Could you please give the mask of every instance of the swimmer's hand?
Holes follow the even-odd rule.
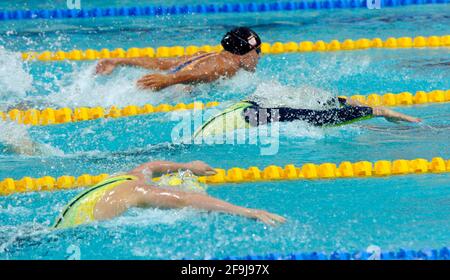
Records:
[[[156,91],[158,91],[174,84],[174,83],[173,79],[171,75],[157,74],[150,74],[144,76],[136,82],[139,89],[148,89]]]
[[[98,63],[96,67],[96,74],[104,75],[108,75],[111,74],[116,67],[117,65],[117,60],[111,59],[101,59]]]
[[[217,173],[212,167],[201,161],[191,161],[193,162],[186,163],[184,164],[184,168],[189,170],[193,172],[195,175],[200,176],[209,176],[214,175]]]
[[[251,209],[249,217],[252,218],[256,219],[268,225],[274,226],[278,223],[285,223],[286,221],[287,220],[283,217],[275,214],[270,213],[266,211],[262,210]]]

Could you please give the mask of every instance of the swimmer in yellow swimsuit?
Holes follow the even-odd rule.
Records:
[[[185,84],[208,83],[223,77],[229,77],[233,76],[241,69],[248,71],[254,72],[258,63],[261,43],[259,36],[251,29],[244,27],[239,27],[233,29],[226,33],[221,42],[221,44],[224,50],[220,52],[201,52],[191,55],[169,58],[155,58],[149,57],[101,59],[96,67],[96,74],[106,75],[112,73],[117,66],[130,66],[141,67],[146,69],[168,71],[166,74],[148,74],[139,79],[137,83],[138,87],[142,89],[160,90],[167,87],[177,84]]]
[[[180,189],[160,187],[147,183],[148,176],[158,177],[166,173],[176,172],[180,170],[188,170],[198,176],[213,175],[217,172],[214,169],[203,162],[197,161],[186,163],[177,163],[165,161],[156,161],[143,164],[132,170],[125,175],[111,177],[86,190],[73,199],[65,208],[55,223],[53,227],[57,229],[77,226],[97,220],[107,220],[120,215],[130,208],[135,207],[150,208],[150,207],[167,209],[189,207],[202,210],[229,213],[259,220],[267,224],[272,225],[285,222],[285,218],[265,211],[240,207],[212,197],[202,192],[185,191]]]

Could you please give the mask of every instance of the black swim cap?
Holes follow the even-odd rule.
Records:
[[[243,55],[257,48],[261,45],[261,41],[258,35],[254,31],[249,28],[243,27],[239,27],[233,29],[226,34],[222,39],[221,44],[225,50],[234,54],[239,55]]]

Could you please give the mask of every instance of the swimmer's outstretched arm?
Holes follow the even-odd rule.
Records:
[[[423,121],[419,118],[415,117],[404,114],[388,109],[384,107],[373,107],[373,114],[376,116],[380,116],[385,118],[390,121],[392,120],[396,121],[400,120],[401,121],[416,123],[422,122]]]
[[[423,121],[419,118],[418,118],[404,114],[397,112],[381,106],[376,106],[372,107],[374,115],[377,116],[386,118],[388,120],[397,120],[415,123],[417,123]],[[368,105],[366,105],[356,100],[351,99],[347,99],[345,103],[351,106],[362,106],[364,107]]]
[[[202,210],[220,212],[243,216],[249,218],[257,219],[272,226],[278,222],[286,222],[283,217],[261,210],[251,209],[240,207],[212,197],[206,194],[186,192],[163,188],[157,188],[146,183],[144,176],[145,171],[151,171],[156,176],[160,175],[167,172],[173,172],[182,169],[187,169],[198,175],[211,175],[217,173],[214,169],[203,162],[199,161],[195,161],[187,163],[177,163],[166,161],[156,161],[143,164],[127,173],[137,176],[141,180],[124,183],[118,191],[111,192],[106,199],[99,201],[96,206],[95,218],[99,220],[111,218],[121,214],[127,209],[131,207],[135,207],[148,208],[152,207],[168,209],[190,207]]]
[[[200,67],[192,69],[183,69],[178,72],[171,74],[150,74],[145,76],[138,80],[137,86],[142,89],[148,89],[157,91],[176,84],[191,84],[212,82],[222,77],[230,77],[236,74],[239,69],[238,63],[229,58],[225,61],[220,59],[206,63]]]
[[[96,67],[96,74],[108,75],[108,74],[112,73],[115,68],[119,66],[131,66],[154,70],[167,70],[174,67],[180,63],[180,58],[158,58],[143,57],[139,58],[123,58],[103,59],[99,61]]]
[[[139,199],[138,206],[146,208],[148,207],[169,208],[178,208],[191,207],[197,209],[209,211],[219,212],[242,216],[249,218],[256,219],[270,225],[274,225],[277,223],[284,223],[286,219],[278,215],[262,210],[252,209],[241,207],[207,195],[198,193],[192,193],[177,191],[157,190],[159,191],[154,191],[142,192],[144,193]]]
[[[282,223],[286,221],[283,217],[261,210],[251,209],[238,206],[229,203],[212,197],[205,194],[195,193],[191,193],[179,191],[155,190],[153,189],[149,191],[139,191],[138,206],[143,207],[178,208],[190,207],[203,210],[227,213],[242,216],[249,218],[257,219],[267,224],[274,225],[278,222]],[[212,175],[216,173],[214,169],[202,161],[195,161],[187,163],[178,163],[166,161],[157,161],[144,164],[134,169],[130,173],[142,178],[143,173],[146,170],[152,172],[154,176],[159,176],[165,173],[178,171],[180,169],[190,170],[197,175]]]
[[[108,74],[112,73],[115,68],[119,66],[130,66],[139,67],[152,70],[162,70],[160,71],[168,70],[184,62],[193,56],[200,54],[200,52],[193,55],[181,56],[182,57],[164,58],[141,57],[135,58],[123,58],[101,59],[96,66],[96,74],[108,75]]]

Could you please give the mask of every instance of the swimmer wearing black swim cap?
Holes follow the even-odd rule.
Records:
[[[223,51],[218,48],[214,51],[208,52],[200,51],[194,54],[177,57],[165,58],[144,57],[136,58],[122,58],[106,59],[100,60],[96,68],[96,74],[105,75],[112,73],[117,66],[135,66],[153,70],[168,71],[164,74],[156,73],[149,74],[144,76],[137,81],[138,88],[157,91],[176,84],[187,84],[191,85],[201,83],[209,83],[217,80],[221,78],[229,78],[233,76],[241,69],[246,71],[255,72],[261,51],[261,39],[254,31],[246,27],[237,27],[227,32],[221,41]]]
[[[233,29],[226,34],[223,38],[221,42],[222,47],[227,51],[234,54],[239,55],[244,55],[248,53],[254,49],[258,54],[261,52],[260,46],[261,48],[261,41],[258,35],[254,31],[249,28],[243,27],[239,27],[234,29]]]

